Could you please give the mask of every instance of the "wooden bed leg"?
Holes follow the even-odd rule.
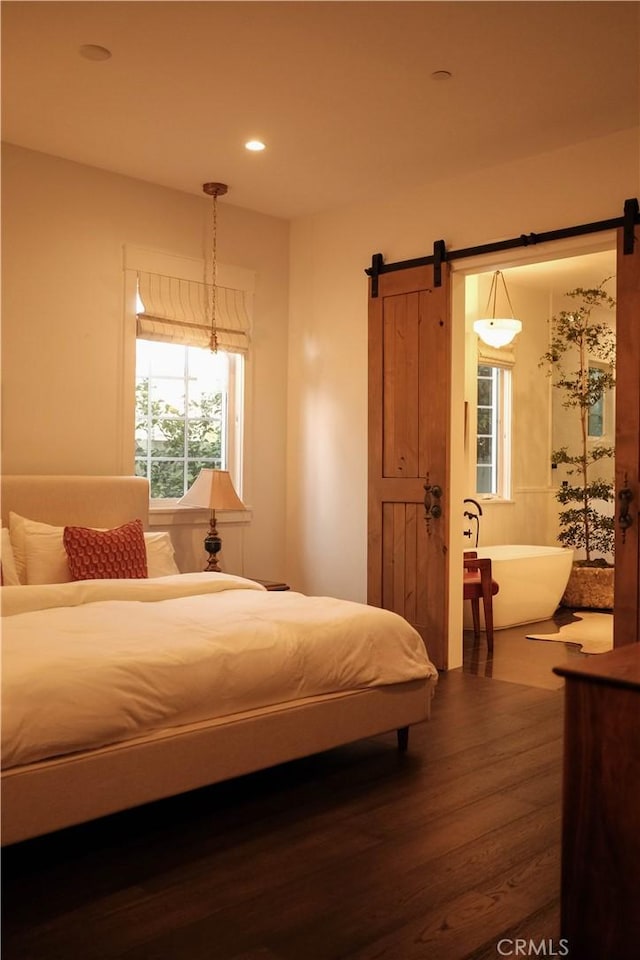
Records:
[[[409,727],[405,726],[397,730],[397,734],[398,752],[406,752],[408,747],[409,731]]]

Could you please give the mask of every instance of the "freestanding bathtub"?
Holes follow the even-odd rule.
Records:
[[[560,602],[570,575],[574,550],[552,546],[520,545],[495,545],[477,549],[478,557],[491,557],[493,578],[499,585],[499,593],[493,598],[494,628],[499,629],[548,619],[552,617]],[[464,629],[473,629],[470,604],[465,602],[464,619]],[[484,628],[482,608],[480,603],[481,621]]]

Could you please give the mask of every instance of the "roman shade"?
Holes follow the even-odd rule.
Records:
[[[137,271],[138,289],[137,332],[138,338],[180,343],[191,346],[208,347],[210,343],[211,326],[207,313],[207,301],[208,285],[204,283],[146,272]],[[219,350],[245,354],[249,350],[250,334],[250,318],[247,301],[249,294],[245,291],[218,285],[216,291],[216,333]]]
[[[510,368],[515,366],[515,351],[513,342],[500,348],[492,347],[478,338],[477,353],[477,362],[480,364],[486,364],[492,366],[500,366]]]

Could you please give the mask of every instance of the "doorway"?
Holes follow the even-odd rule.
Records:
[[[611,247],[534,263],[500,266],[515,316],[522,321],[522,330],[511,345],[498,349],[485,346],[473,330],[473,321],[483,314],[495,267],[464,271],[465,350],[464,369],[464,450],[463,457],[464,497],[476,499],[482,512],[474,526],[460,516],[460,528],[466,548],[511,544],[558,545],[559,511],[564,509],[557,496],[575,482],[569,465],[554,461],[553,452],[565,448],[570,455],[581,449],[579,412],[563,405],[563,391],[555,388],[550,365],[542,360],[549,349],[550,321],[562,311],[569,311],[576,301],[566,296],[569,291],[601,287],[615,299],[616,251]],[[504,602],[506,620],[496,634],[493,658],[487,654],[484,633],[479,644],[473,642],[469,615],[465,611],[463,661],[465,671],[554,689],[553,666],[585,655],[576,643],[528,641],[531,634],[558,635],[562,627],[576,621],[575,612],[562,605],[542,622],[515,626],[511,592]],[[607,390],[589,420],[588,448],[615,446],[615,390]],[[615,477],[613,458],[604,458],[589,470],[612,487]],[[616,501],[612,498],[595,504],[612,525]],[[615,309],[601,316],[615,334]],[[491,384],[505,381],[510,389],[491,392]],[[601,552],[603,564],[614,562],[611,549]],[[588,363],[597,371],[600,362],[596,356]],[[577,550],[574,559],[582,559],[585,551]],[[603,619],[602,630],[612,630]]]
[[[491,250],[471,260],[470,250],[443,262],[439,245],[431,257],[387,265],[376,254],[370,270],[369,321],[369,603],[395,609],[396,596],[404,602],[427,584],[433,589],[424,609],[433,622],[425,632],[434,637],[440,665],[449,670],[462,666],[462,581],[463,565],[462,506],[468,491],[468,463],[465,448],[470,436],[468,401],[465,407],[465,368],[469,335],[465,319],[465,285],[467,276],[608,252],[616,244],[616,315],[618,407],[616,422],[616,493],[620,508],[615,524],[615,607],[614,644],[618,646],[640,641],[640,540],[638,525],[640,442],[640,339],[637,318],[640,313],[640,247],[626,228],[604,232],[575,228],[567,239],[549,238],[535,258],[519,252],[502,253],[498,265]],[[425,392],[419,387],[425,378],[418,377],[418,403],[407,404],[402,384],[414,381],[413,369],[427,356],[432,365]],[[406,496],[398,480],[405,477],[406,450],[412,455],[417,431],[419,450],[436,449],[439,455],[418,456]],[[424,523],[405,522],[395,503],[420,503],[424,492]],[[411,573],[425,541],[433,547],[425,567],[426,575],[407,578],[405,560],[411,558]],[[385,442],[393,454],[389,460],[398,476],[391,476],[384,460]],[[416,550],[406,548],[405,531],[416,531]],[[407,345],[417,333],[419,350],[407,350]],[[423,409],[425,393],[436,406]],[[384,523],[384,510],[392,516],[393,523]],[[388,319],[390,339],[384,342]],[[548,463],[548,449],[539,462]],[[452,363],[443,362],[448,351]],[[390,585],[387,599],[384,584]]]

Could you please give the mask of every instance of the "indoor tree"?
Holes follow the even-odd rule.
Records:
[[[554,387],[563,392],[562,406],[577,413],[580,429],[580,441],[575,452],[564,446],[552,452],[552,464],[564,467],[568,480],[562,483],[555,496],[562,507],[559,515],[560,529],[557,540],[565,546],[585,550],[584,566],[607,565],[605,557],[593,555],[612,553],[614,544],[614,518],[598,507],[598,503],[614,501],[614,485],[612,480],[596,475],[596,465],[614,457],[614,448],[589,441],[589,415],[615,384],[615,334],[608,322],[593,315],[615,308],[615,300],[604,290],[604,285],[610,278],[605,278],[598,287],[586,289],[579,287],[566,294],[576,305],[552,317],[549,350],[542,356],[541,364],[548,364]]]

